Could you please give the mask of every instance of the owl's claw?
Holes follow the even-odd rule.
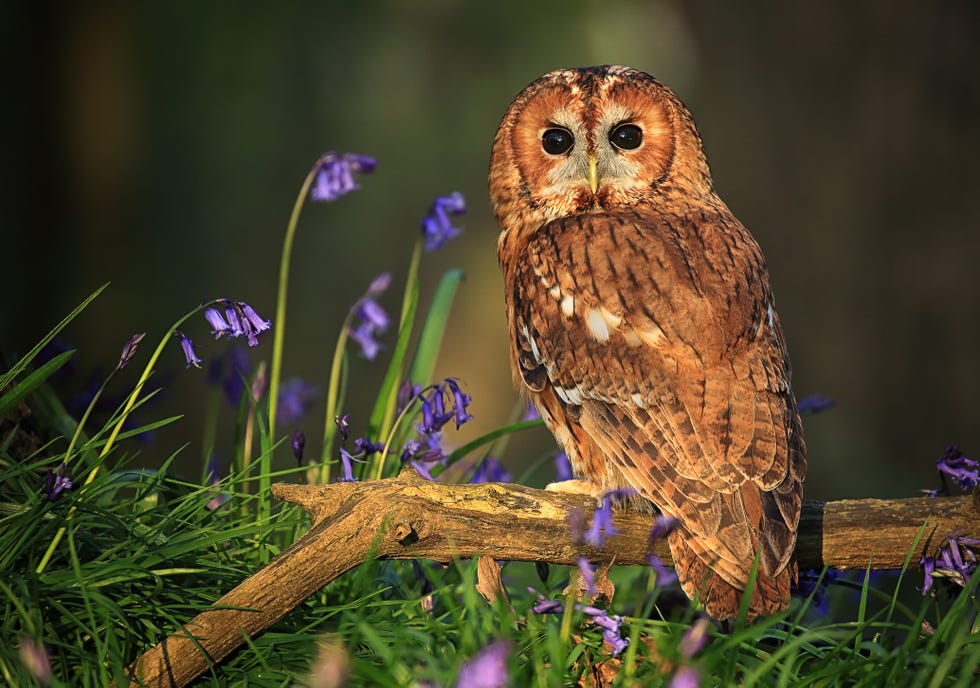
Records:
[[[546,491],[552,491],[556,492],[587,495],[599,499],[603,494],[603,489],[590,481],[574,479],[561,481],[548,484],[545,488]]]

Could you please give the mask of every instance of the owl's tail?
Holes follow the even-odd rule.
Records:
[[[737,618],[745,590],[732,585],[715,572],[708,563],[702,560],[690,544],[690,535],[679,528],[667,536],[681,587],[689,598],[700,600],[709,616],[718,621]],[[774,576],[767,575],[760,567],[757,573],[746,621],[750,621],[759,616],[768,616],[784,610],[788,607],[790,598],[790,585],[796,576],[796,564],[792,561]]]

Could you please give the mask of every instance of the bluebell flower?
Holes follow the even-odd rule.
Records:
[[[505,688],[511,684],[507,665],[511,649],[510,643],[506,641],[497,641],[484,648],[472,659],[461,667],[456,683],[456,688]]]
[[[454,192],[449,195],[436,198],[429,212],[422,220],[422,228],[425,240],[424,249],[429,252],[441,248],[448,241],[461,233],[461,229],[453,226],[450,216],[466,214],[465,200],[460,192]]]
[[[49,470],[45,476],[42,488],[42,492],[47,495],[48,501],[53,502],[59,498],[62,493],[70,491],[74,486],[68,474],[67,465],[62,463],[56,471]]]
[[[682,657],[689,659],[702,650],[708,639],[708,632],[711,627],[709,619],[705,617],[699,617],[685,632],[682,637],[678,648]]]
[[[819,394],[812,394],[800,400],[797,405],[800,415],[819,413],[833,407],[837,403],[835,399]]]
[[[844,573],[837,569],[828,568],[822,571],[814,569],[807,569],[799,572],[795,583],[791,582],[790,586],[791,594],[803,598],[811,598],[811,604],[818,612],[826,612],[828,608],[826,593],[828,586],[833,585]]]
[[[139,333],[132,336],[124,346],[117,366],[117,370],[124,368],[130,361],[137,351],[138,345],[145,336],[145,333]]]
[[[499,461],[493,457],[487,456],[479,465],[470,480],[471,484],[494,482],[511,482],[513,478]]]
[[[615,657],[622,653],[629,645],[630,639],[622,635],[620,628],[624,619],[618,615],[611,615],[605,610],[590,606],[577,606],[582,612],[591,618],[592,622],[603,629],[603,638],[612,649],[612,656]]]
[[[942,580],[960,587],[964,588],[977,568],[980,548],[980,539],[964,537],[952,533],[946,538],[947,544],[939,548],[939,557],[930,557],[923,555],[919,562],[923,569],[924,575],[924,584],[920,591],[924,594],[935,594],[934,585],[935,580]]]
[[[390,284],[391,277],[390,273],[383,273],[372,282],[365,295],[358,300],[351,309],[352,321],[348,329],[348,336],[360,346],[362,354],[367,360],[374,360],[381,346],[376,337],[386,331],[390,323],[390,319],[382,307],[377,303],[376,299],[381,296]]]
[[[567,453],[563,450],[557,453],[554,459],[557,481],[560,482],[572,479],[573,476],[570,462]]]
[[[456,379],[452,378],[446,378],[441,382],[431,386],[429,393],[422,396],[422,424],[416,427],[424,435],[434,435],[440,432],[444,425],[455,418],[456,429],[473,418],[468,412],[468,406],[472,401],[470,396],[462,392]],[[451,405],[447,407],[447,402],[451,397]]]
[[[204,316],[211,328],[213,336],[218,339],[225,335],[230,334],[231,327],[217,308],[213,306],[205,309]]]
[[[684,665],[677,669],[668,684],[668,688],[700,688],[700,676],[696,667],[688,665]]]
[[[528,402],[525,412],[520,420],[525,421],[540,420],[541,418],[540,414],[537,408],[533,402]]]
[[[19,641],[19,652],[20,660],[40,686],[47,686],[52,682],[53,676],[50,654],[47,647],[42,643],[27,635],[21,635]]]
[[[614,501],[625,499],[635,494],[634,490],[627,488],[607,491],[601,498],[598,506],[593,514],[590,526],[584,537],[586,543],[598,549],[602,548],[606,539],[619,533],[613,524],[612,509]]]
[[[585,557],[579,557],[577,560],[577,564],[584,583],[588,595],[596,595],[595,577],[595,573],[587,558]]]
[[[363,437],[355,438],[355,447],[356,453],[365,456],[384,450],[384,443],[378,443],[372,442],[368,439]]]
[[[937,460],[937,467],[940,473],[950,476],[963,490],[971,490],[976,487],[980,478],[978,474],[978,462],[963,455],[959,447],[955,445],[950,445],[946,447],[943,457]]]
[[[452,394],[453,398],[453,409],[455,420],[456,429],[458,429],[464,424],[474,417],[468,413],[468,406],[472,400],[470,396],[462,392],[457,382],[454,378],[446,378],[444,382]]]
[[[656,585],[661,587],[670,585],[677,580],[677,576],[675,570],[668,566],[655,554],[651,552],[646,555],[646,559],[649,566],[656,573]]]
[[[357,458],[341,446],[340,450],[343,475],[338,479],[342,482],[353,482],[359,480],[353,474],[353,462],[364,463],[363,459]]]
[[[349,417],[346,413],[342,415],[335,417],[334,421],[337,427],[339,437],[341,442],[346,442],[350,435],[351,431]]]
[[[310,193],[311,200],[318,202],[326,202],[335,200],[348,193],[359,188],[354,179],[354,173],[370,173],[376,168],[376,160],[368,156],[350,153],[340,154],[333,152],[327,152],[320,157],[316,164],[315,178]]]
[[[298,463],[302,463],[306,439],[304,433],[297,430],[292,433],[291,440],[292,452]]]
[[[281,383],[278,397],[280,422],[284,425],[291,425],[302,419],[306,414],[319,395],[319,388],[315,385],[299,378],[293,378]]]
[[[217,302],[222,306],[224,313],[215,306],[207,307],[204,312],[204,316],[210,326],[216,340],[224,336],[233,337],[245,337],[251,347],[258,346],[258,334],[271,328],[271,322],[262,318],[248,303],[226,299],[221,299]]]
[[[202,359],[198,358],[194,350],[193,342],[191,340],[178,330],[174,330],[174,335],[180,339],[182,349],[186,362],[186,367],[193,366],[197,368],[201,368]]]
[[[410,403],[420,394],[422,389],[420,385],[413,383],[410,379],[405,379],[399,388],[396,406],[396,414],[400,414],[407,406]]]

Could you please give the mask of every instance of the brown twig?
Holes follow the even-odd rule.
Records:
[[[602,550],[572,542],[566,520],[573,509],[589,512],[596,504],[587,497],[544,491],[511,484],[448,485],[423,480],[411,470],[394,479],[312,486],[280,484],[272,486],[275,497],[301,505],[310,515],[314,524],[302,538],[183,627],[138,658],[130,668],[132,685],[182,686],[231,653],[249,637],[261,633],[326,584],[367,559],[429,559],[442,561],[486,555],[498,560],[543,562],[573,566],[581,555],[597,563],[645,565],[653,517],[635,513],[617,512],[615,523],[621,533],[609,539]],[[802,568],[901,568],[921,530],[921,550],[955,530],[979,537],[980,506],[970,497],[886,500],[868,499],[806,504],[800,526],[796,558]],[[670,562],[666,542],[653,543],[653,552]]]

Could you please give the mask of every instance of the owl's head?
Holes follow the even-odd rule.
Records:
[[[621,65],[556,70],[536,80],[519,93],[505,113],[493,143],[489,182],[495,214],[504,230],[517,227],[536,228],[558,217],[669,198],[678,194],[689,200],[713,193],[711,178],[692,116],[672,91],[648,74]]]

